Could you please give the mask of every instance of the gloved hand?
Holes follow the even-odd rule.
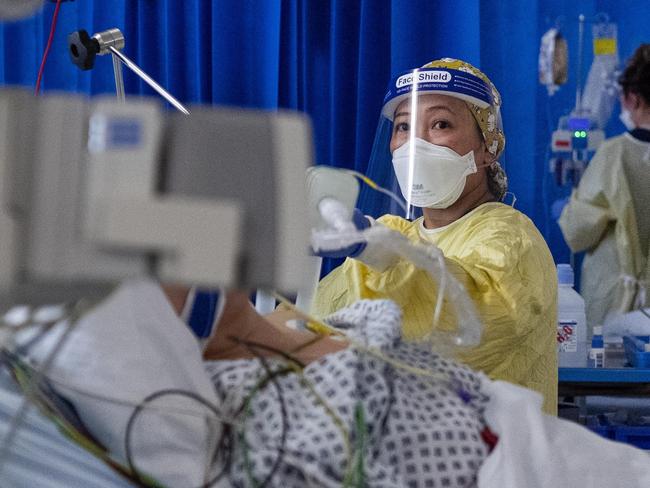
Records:
[[[325,251],[321,250],[317,252],[314,252],[315,255],[326,258],[333,258],[356,257],[365,249],[367,243],[361,242],[339,249]],[[352,221],[357,229],[358,230],[363,230],[371,226],[370,221],[359,209],[355,208],[352,217]]]

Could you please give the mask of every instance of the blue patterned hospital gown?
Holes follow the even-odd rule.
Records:
[[[287,488],[300,487],[340,487],[361,461],[363,481],[356,484],[371,487],[413,487],[434,488],[475,486],[478,469],[488,453],[488,447],[480,436],[484,428],[483,411],[489,399],[481,392],[483,375],[433,353],[424,345],[401,342],[400,337],[401,313],[393,302],[382,300],[363,300],[329,317],[327,323],[345,330],[356,342],[380,351],[384,355],[413,367],[430,371],[435,377],[427,376],[395,365],[352,346],[343,351],[328,355],[309,365],[303,371],[304,379],[296,372],[280,375],[255,390],[267,372],[259,360],[212,361],[205,364],[220,397],[224,414],[238,419],[231,438],[231,461],[227,470],[230,482],[236,487],[247,487],[266,482],[266,486]],[[351,453],[362,444],[364,449],[355,466],[350,467]],[[273,371],[283,368],[286,363],[273,359],[268,366]],[[365,435],[359,427],[365,420]],[[248,409],[243,405],[250,395]]]

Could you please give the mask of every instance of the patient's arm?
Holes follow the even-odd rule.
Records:
[[[318,359],[324,355],[341,350],[347,347],[346,343],[325,337],[320,337],[308,331],[299,331],[286,327],[283,323],[292,318],[296,318],[293,314],[285,312],[278,312],[265,317],[258,314],[248,299],[247,294],[240,292],[230,292],[227,297],[225,308],[215,334],[211,339],[205,350],[204,355],[205,359],[230,359],[255,357],[246,345],[237,342],[233,338],[263,345],[271,349],[256,348],[255,352],[270,355],[273,349],[285,352],[290,354],[303,363],[308,363]]]
[[[327,354],[347,348],[347,343],[325,337],[320,337],[308,331],[298,331],[285,326],[286,321],[296,317],[293,313],[285,311],[274,312],[267,316],[259,315],[250,302],[246,293],[233,290],[227,294],[225,306],[216,330],[204,349],[204,359],[217,360],[253,358],[257,355],[274,355],[273,351],[281,351],[291,355],[304,364],[314,361]],[[188,291],[186,287],[163,286],[164,291],[177,313],[182,310]],[[244,342],[264,346],[256,348],[252,351]]]

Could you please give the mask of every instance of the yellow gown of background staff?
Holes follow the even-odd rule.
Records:
[[[624,134],[604,142],[591,161],[561,216],[559,223],[566,241],[573,252],[588,251],[583,262],[581,281],[581,291],[586,303],[587,322],[590,326],[602,324],[608,312],[627,312],[647,305],[647,292],[650,281],[650,262],[648,255],[650,244],[650,228],[648,216],[650,212],[650,144]]]
[[[385,215],[378,222],[403,234],[414,242],[428,242],[440,247],[445,257],[448,268],[466,288],[485,324],[480,346],[458,356],[471,367],[484,372],[494,379],[506,380],[540,392],[544,397],[544,411],[555,414],[557,407],[556,318],[557,282],[553,260],[543,239],[531,221],[523,214],[506,205],[494,202],[483,204],[449,225],[439,229],[425,229],[421,218],[411,222],[396,216]],[[367,298],[390,298],[400,305],[404,314],[403,337],[408,340],[421,340],[432,328],[437,286],[425,271],[420,270],[407,260],[401,260],[383,272],[379,272],[354,259],[347,259],[343,265],[333,271],[321,281],[314,301],[313,314],[323,317],[357,300]],[[451,310],[444,306],[440,327],[447,329],[453,327],[454,319]]]

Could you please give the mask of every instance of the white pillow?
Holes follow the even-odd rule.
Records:
[[[126,462],[125,440],[127,425],[136,405],[151,395],[166,390],[181,390],[200,397],[218,408],[218,401],[212,384],[204,369],[199,343],[187,326],[176,315],[160,287],[152,282],[139,281],[126,283],[80,320],[69,336],[48,374],[56,390],[73,403],[87,428],[120,462]],[[161,395],[137,416],[131,429],[131,449],[133,462],[137,469],[167,486],[182,488],[200,486],[210,477],[206,474],[215,444],[222,430],[216,416],[200,403],[184,395]],[[64,331],[66,324],[59,325],[30,351],[29,356],[38,362],[43,360]],[[110,397],[116,401],[99,400],[79,391]]]

